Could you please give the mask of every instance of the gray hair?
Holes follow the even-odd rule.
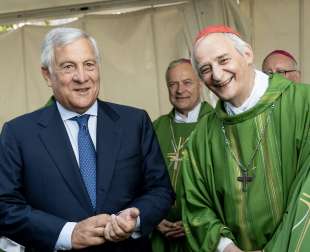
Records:
[[[166,81],[168,81],[168,74],[170,70],[178,65],[183,64],[188,64],[192,65],[191,62],[191,60],[184,58],[179,58],[181,59],[177,59],[170,62],[166,70],[166,75],[165,73]]]
[[[45,37],[41,49],[41,65],[45,68],[52,72],[52,67],[55,60],[55,47],[62,47],[75,41],[81,38],[88,39],[92,45],[95,53],[97,61],[99,65],[100,59],[100,54],[95,39],[85,32],[77,28],[73,28],[59,27],[60,28],[55,28],[48,32]]]
[[[238,36],[236,34],[230,33],[223,33],[223,35],[229,39],[233,44],[236,50],[242,55],[244,55],[245,50],[248,45],[248,43],[247,43]],[[196,46],[196,42],[193,47],[192,55],[191,60],[195,70],[199,77],[200,77],[198,62],[196,60],[195,52]],[[204,39],[205,37],[201,38]]]

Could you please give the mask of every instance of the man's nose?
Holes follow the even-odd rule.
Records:
[[[212,79],[216,81],[220,81],[222,78],[223,72],[222,68],[218,66],[214,66],[212,70]]]
[[[180,93],[184,92],[185,88],[185,85],[181,82],[179,82],[177,86],[177,93]]]
[[[84,68],[84,66],[78,66],[76,69],[76,70],[73,76],[73,80],[77,82],[82,83],[87,82],[89,78],[89,76],[87,72]]]

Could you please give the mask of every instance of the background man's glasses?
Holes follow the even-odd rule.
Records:
[[[289,70],[279,70],[272,72],[274,71],[270,71],[266,72],[265,73],[270,76],[275,73],[282,74],[280,75],[286,76],[287,73],[298,71],[299,70],[293,69]]]

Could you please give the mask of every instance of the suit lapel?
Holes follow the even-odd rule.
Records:
[[[98,107],[97,130],[97,195],[97,208],[100,212],[104,204],[104,200],[109,189],[114,169],[118,151],[120,147],[121,133],[119,126],[117,122],[118,116],[109,106],[102,102],[98,102],[99,106]]]
[[[54,162],[57,168],[61,174],[64,180],[70,189],[72,193],[78,200],[83,208],[88,212],[93,212],[89,197],[83,182],[75,156],[68,136],[64,125],[57,108],[55,104],[44,111],[39,123],[43,128],[39,135],[40,138]]]

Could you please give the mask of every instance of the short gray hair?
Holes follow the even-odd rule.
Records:
[[[191,60],[184,58],[181,58],[174,60],[170,62],[166,70],[165,78],[166,76],[166,81],[168,81],[168,74],[170,70],[178,65],[183,64],[188,64],[192,65],[191,62]]]
[[[248,43],[247,43],[238,36],[236,34],[230,33],[221,33],[226,37],[231,41],[232,41],[235,48],[241,55],[244,55],[245,50],[248,45]],[[200,77],[199,68],[196,59],[195,54],[196,42],[193,47],[192,55],[191,60],[195,70],[199,77]],[[204,39],[205,37],[201,38]]]
[[[77,28],[73,28],[59,27],[60,28],[55,28],[48,32],[45,37],[41,49],[41,63],[42,67],[48,69],[52,73],[52,67],[55,60],[55,48],[64,46],[73,42],[81,38],[88,39],[92,45],[95,53],[97,61],[99,65],[100,59],[100,54],[95,39],[85,32]]]

